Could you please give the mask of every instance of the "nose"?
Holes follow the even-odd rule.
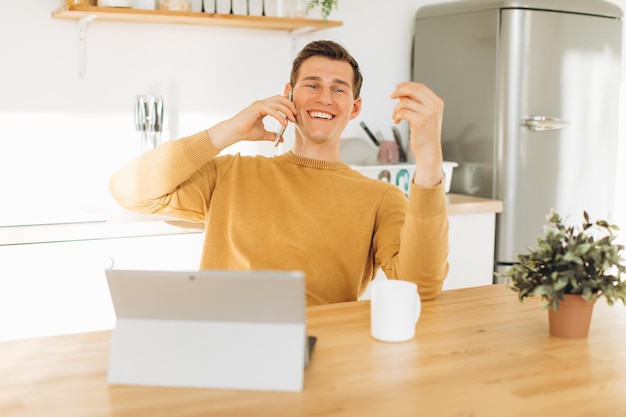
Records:
[[[319,103],[328,105],[333,103],[332,102],[332,96],[330,88],[321,88],[316,98]]]

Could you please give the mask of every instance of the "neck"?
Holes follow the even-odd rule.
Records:
[[[339,139],[320,142],[315,142],[306,139],[296,133],[295,141],[293,146],[292,153],[298,156],[311,159],[334,162],[341,162],[341,157],[339,149]]]

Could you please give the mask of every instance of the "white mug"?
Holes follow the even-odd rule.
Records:
[[[371,336],[378,340],[388,342],[401,342],[413,339],[415,335],[415,328],[421,312],[421,302],[417,290],[417,285],[411,282],[399,280],[380,280],[372,282],[371,299]]]

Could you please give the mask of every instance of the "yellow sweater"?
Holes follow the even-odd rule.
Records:
[[[227,155],[216,157],[219,152],[204,132],[164,144],[132,161],[111,177],[110,192],[120,205],[134,211],[157,214],[205,223],[205,239],[200,269],[279,270],[303,270],[306,277],[308,305],[357,300],[381,267],[389,279],[416,281],[422,300],[437,297],[448,270],[448,223],[443,184],[431,189],[412,186],[409,199],[396,187],[382,181],[367,178],[342,162],[327,162],[299,157],[290,152],[274,157]]]

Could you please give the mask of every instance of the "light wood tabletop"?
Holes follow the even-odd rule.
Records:
[[[549,336],[547,318],[539,299],[528,299],[522,304],[505,284],[445,291],[435,300],[423,302],[415,340],[394,344],[375,341],[369,335],[369,301],[364,301],[308,308],[308,333],[318,337],[311,364],[306,370],[303,391],[295,393],[148,387],[107,385],[106,374],[111,332],[106,331],[23,340],[0,343],[0,417],[199,416],[442,416],[446,417],[519,416],[625,416],[626,411],[626,309],[620,304],[610,307],[601,299],[596,304],[589,337],[585,339],[562,339]]]

